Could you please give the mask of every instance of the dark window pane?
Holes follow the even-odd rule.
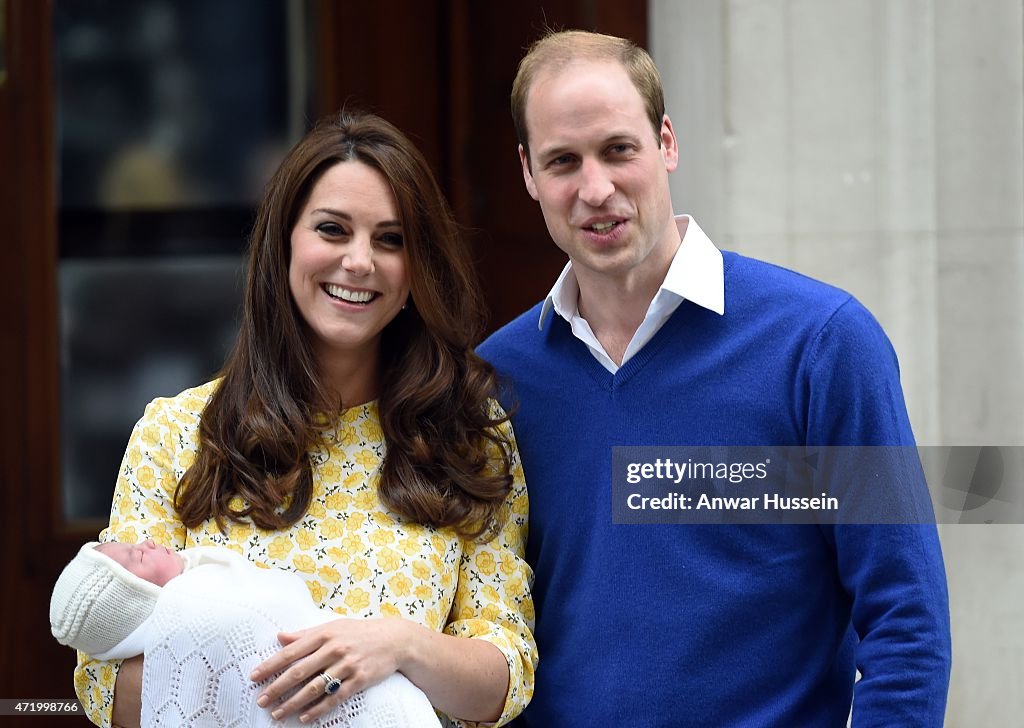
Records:
[[[268,172],[281,152],[299,134],[306,105],[306,88],[289,88],[289,78],[303,78],[306,50],[287,48],[288,22],[296,23],[295,3],[242,0],[152,0],[137,2],[106,0],[64,0],[55,4],[61,204],[63,208],[94,207],[121,209],[211,206],[249,204],[256,200]]]
[[[147,403],[156,396],[169,396],[214,377],[234,341],[243,267],[241,258],[204,256],[149,259],[98,258],[67,260],[61,263],[59,281],[62,309],[62,436],[66,519],[105,518],[109,511],[114,481],[132,425],[140,418]]]
[[[304,133],[314,101],[309,90],[314,46],[309,41],[310,0],[56,0],[54,10],[59,206],[63,485],[65,519],[106,519],[117,472],[130,431],[148,401],[206,381],[218,371],[236,335],[245,242],[263,186],[286,149]]]

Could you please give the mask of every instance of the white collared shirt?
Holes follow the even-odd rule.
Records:
[[[622,366],[652,339],[684,300],[689,300],[720,315],[724,314],[724,276],[722,255],[691,216],[681,214],[675,218],[681,237],[681,243],[675,254],[662,284],[650,304],[643,320],[626,348],[622,361]],[[543,329],[544,323],[552,309],[569,323],[574,335],[587,346],[594,357],[613,375],[621,367],[607,353],[585,319],[580,316],[578,307],[579,285],[570,260],[564,268],[545,300],[539,317],[538,328]]]

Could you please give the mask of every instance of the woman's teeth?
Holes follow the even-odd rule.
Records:
[[[370,291],[355,291],[331,284],[326,284],[323,289],[333,297],[352,303],[367,303],[377,295]]]
[[[591,229],[595,232],[601,234],[605,233],[609,231],[619,223],[615,221],[610,221],[612,222],[597,223],[591,226]]]

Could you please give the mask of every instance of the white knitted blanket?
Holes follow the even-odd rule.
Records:
[[[276,633],[310,627],[339,617],[317,609],[299,577],[285,571],[260,569],[238,554],[219,548],[190,549],[200,553],[200,564],[167,583],[145,627],[125,641],[145,642],[142,699],[142,727],[259,727],[313,725],[328,728],[437,728],[439,721],[424,693],[399,673],[347,700],[318,721],[301,725],[296,715],[285,721],[272,721],[269,710],[256,705],[256,696],[271,680],[254,684],[248,677],[253,668],[280,649]]]

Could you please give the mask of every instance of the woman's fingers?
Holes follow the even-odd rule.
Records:
[[[297,660],[316,650],[319,646],[313,637],[305,643],[301,642],[304,632],[287,633],[283,632],[278,634],[278,640],[284,647],[269,658],[255,667],[250,675],[251,680],[258,682],[286,668]]]
[[[271,714],[274,719],[282,719],[302,710],[300,720],[306,721],[327,713],[352,694],[344,690],[347,673],[344,666],[340,665],[317,673],[308,678],[283,702],[274,708],[271,703],[264,704],[257,700],[261,707],[271,706]],[[336,684],[328,681],[340,680],[341,686],[331,693],[327,693],[327,688]],[[329,680],[322,677],[325,673]]]
[[[344,661],[337,666],[324,671],[332,677],[338,677],[341,681],[341,687],[337,692],[314,703],[309,704],[299,717],[302,722],[309,722],[322,717],[339,705],[357,693],[371,686],[370,676],[355,667],[349,667]],[[280,717],[287,717],[287,713],[282,713]],[[322,679],[320,683],[327,684]]]
[[[339,619],[310,629],[277,635],[283,648],[255,668],[251,676],[254,681],[260,681],[280,673],[258,696],[257,705],[270,710],[275,719],[284,718],[299,711],[310,719],[321,716],[359,691],[379,682],[399,669],[398,657],[406,624],[401,620],[357,620]],[[337,690],[325,691],[335,678],[341,683]]]

